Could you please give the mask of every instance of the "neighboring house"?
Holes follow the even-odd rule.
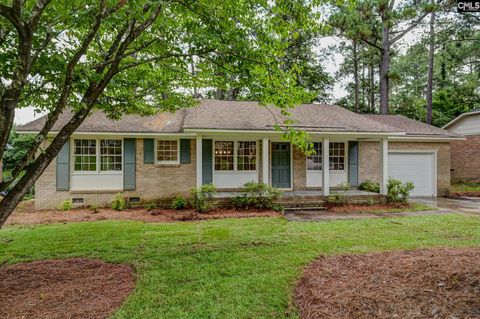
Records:
[[[480,109],[462,114],[444,126],[443,128],[455,134],[461,134],[465,136],[467,140],[463,140],[452,142],[451,147],[451,173],[452,182],[471,181],[480,182]]]
[[[282,133],[275,130],[275,119],[282,121],[279,109],[259,106],[257,102],[202,100],[197,107],[146,117],[128,115],[115,122],[107,118],[104,113],[97,111],[87,118],[36,183],[36,207],[40,209],[56,207],[67,198],[85,204],[105,205],[110,202],[115,193],[121,192],[132,201],[145,201],[162,198],[170,198],[177,194],[188,194],[189,189],[208,183],[214,183],[219,190],[237,190],[248,181],[264,182],[287,191],[321,190],[321,194],[328,196],[331,189],[347,181],[354,187],[366,179],[381,182],[382,193],[386,194],[386,184],[389,176],[416,183],[414,195],[429,196],[444,195],[450,188],[450,141],[462,138],[459,135],[400,116],[359,115],[338,106],[314,104],[295,107],[291,112],[295,120],[294,128],[307,131],[311,135],[316,154],[307,157],[289,142],[282,139]],[[45,121],[44,117],[18,128],[17,132],[30,133],[38,132]],[[62,114],[52,130],[54,135],[72,115],[67,111]]]

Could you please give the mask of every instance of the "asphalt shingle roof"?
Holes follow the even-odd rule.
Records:
[[[102,111],[95,111],[82,123],[76,132],[153,133],[179,133],[187,129],[254,130],[273,130],[277,120],[281,126],[284,118],[278,108],[261,106],[257,102],[235,101],[201,100],[198,106],[180,110],[174,113],[159,113],[153,116],[143,117],[136,115],[126,115],[117,121],[109,120]],[[299,129],[314,132],[405,132],[410,135],[418,135],[443,136],[447,137],[458,136],[447,131],[409,119],[403,116],[361,115],[335,105],[317,104],[306,104],[295,107],[290,111],[295,122],[293,126]],[[17,128],[18,131],[39,131],[45,122],[45,116]],[[66,110],[59,118],[52,131],[57,131],[71,118],[72,113]]]
[[[364,114],[363,116],[370,119],[383,123],[404,132],[409,136],[428,137],[461,137],[461,135],[456,134],[440,128],[431,125],[411,119],[402,115],[384,115]]]

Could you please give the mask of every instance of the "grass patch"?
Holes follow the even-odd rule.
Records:
[[[406,217],[399,219],[373,219],[338,221],[325,223],[307,222],[300,223],[288,222],[281,218],[231,219],[186,223],[153,224],[130,221],[107,221],[80,223],[44,225],[33,227],[7,227],[0,231],[0,263],[13,263],[43,259],[78,257],[97,258],[110,262],[127,262],[135,267],[138,277],[136,290],[113,318],[299,318],[292,304],[292,289],[304,266],[320,254],[333,255],[343,253],[352,253],[445,246],[452,247],[480,245],[480,218],[474,216],[454,215],[436,216]]]
[[[451,192],[480,192],[480,183],[468,182],[464,182],[462,183],[451,184]]]

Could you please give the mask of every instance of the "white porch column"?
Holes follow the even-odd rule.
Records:
[[[197,135],[196,140],[196,171],[197,177],[196,182],[197,188],[201,186],[202,186],[202,137],[201,135]]]
[[[267,138],[263,138],[262,141],[262,177],[263,181],[262,182],[266,184],[270,184],[269,171],[269,162],[270,164],[269,157],[269,139]]]
[[[380,140],[380,173],[380,182],[379,180],[380,186],[380,194],[385,195],[387,194],[388,172],[388,138],[384,138]]]
[[[329,177],[329,141],[328,137],[323,139],[322,148],[322,179],[323,177],[322,191],[324,196],[329,196],[329,190],[330,186]]]

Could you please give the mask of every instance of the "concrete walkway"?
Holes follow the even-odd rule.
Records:
[[[444,210],[440,209],[438,210],[434,210],[411,212],[387,213],[333,213],[318,211],[310,211],[290,212],[286,212],[284,216],[287,220],[292,221],[328,221],[343,220],[360,219],[383,218],[392,218],[410,216],[438,215],[455,213],[450,210]]]
[[[287,212],[285,214],[285,218],[290,221],[326,221],[343,220],[373,218],[391,218],[411,216],[440,215],[458,213],[480,215],[480,198],[449,199],[440,197],[438,198],[433,198],[415,198],[410,201],[426,205],[437,208],[439,210],[433,210],[412,212],[388,213],[330,213],[323,211],[309,211]]]

